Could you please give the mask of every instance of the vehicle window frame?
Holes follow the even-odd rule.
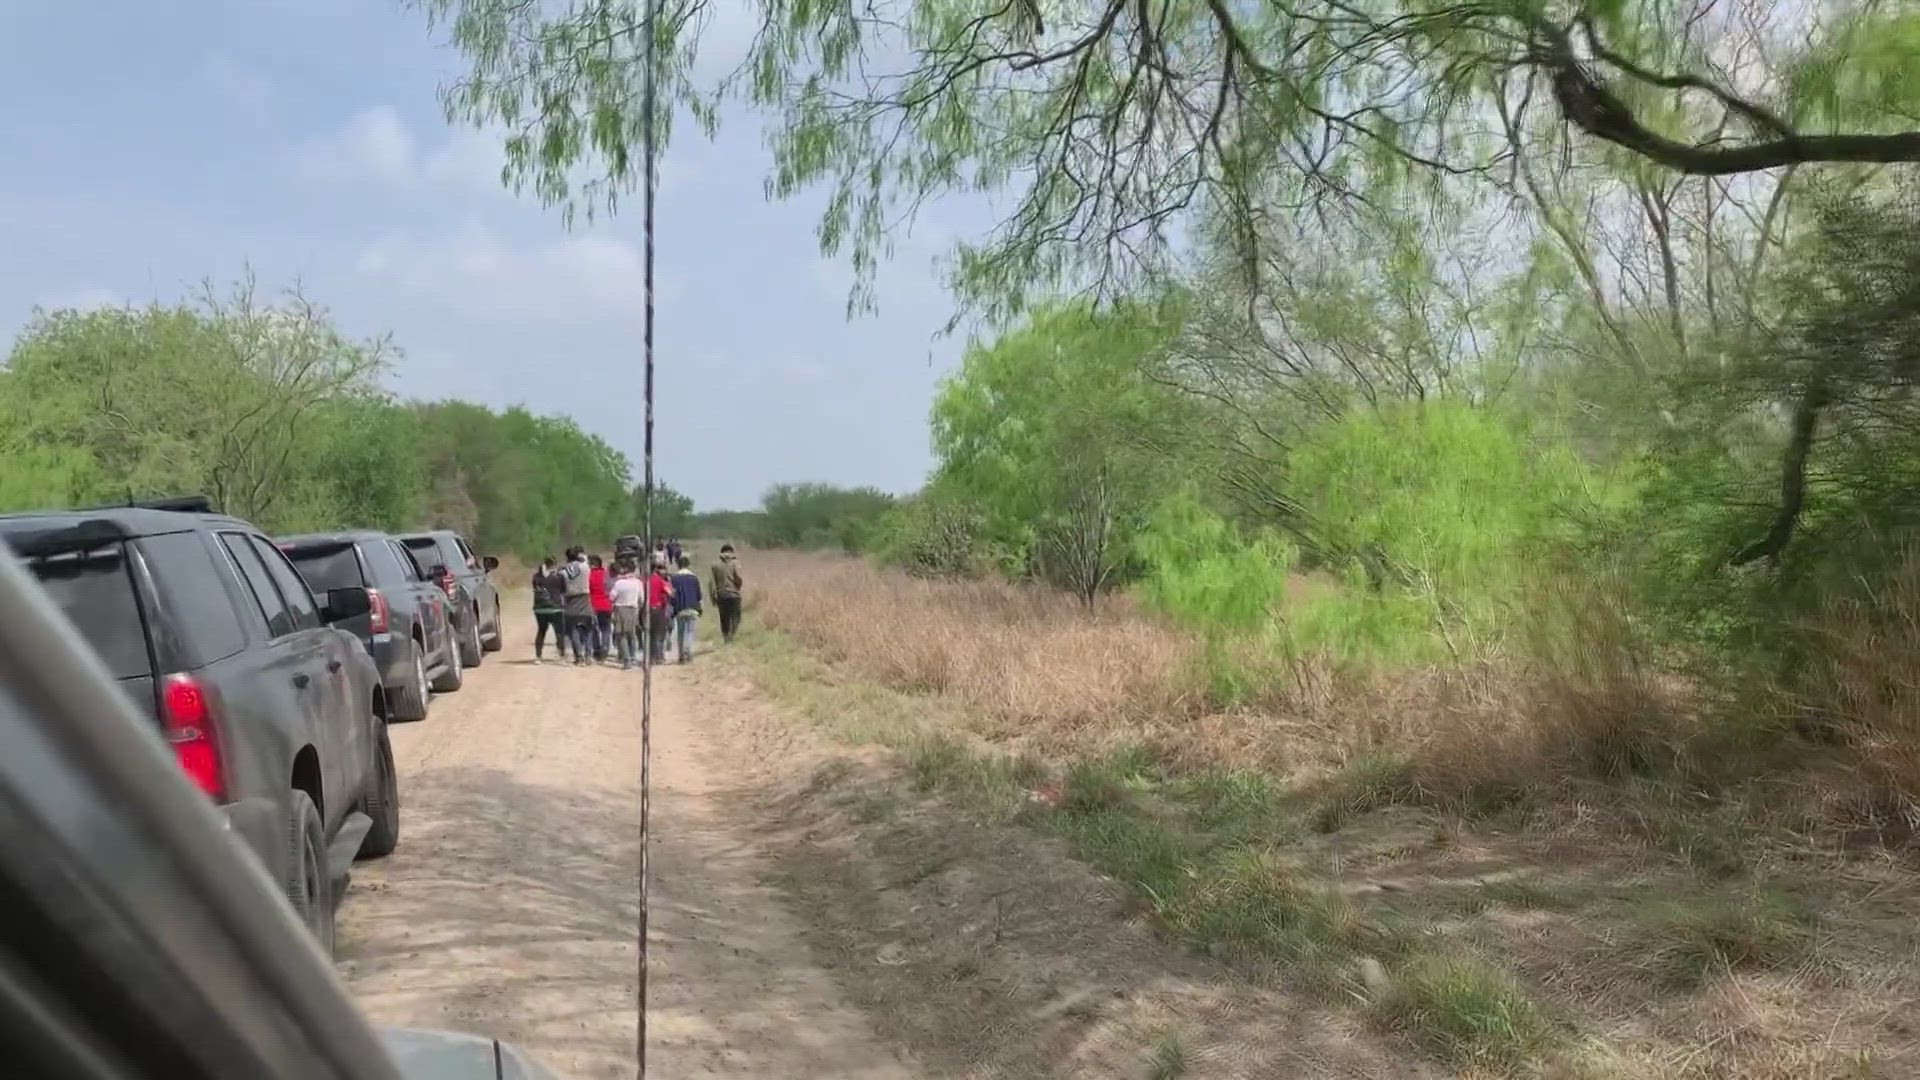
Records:
[[[403,570],[409,581],[423,584],[428,580],[424,570],[414,552],[402,541],[391,539],[385,541],[399,560]]]
[[[131,544],[165,614],[152,629],[158,647],[163,626],[167,649],[183,664],[193,670],[220,662],[244,651],[252,637],[247,617],[237,608],[233,591],[234,567],[222,554],[209,548],[207,534],[196,529],[144,535]],[[175,564],[175,555],[191,560],[183,551],[176,553],[165,550],[176,542],[196,548],[213,580],[194,583],[180,581],[180,576],[194,572]],[[211,613],[201,608],[202,603],[223,609],[235,635],[230,640],[210,644],[202,632]],[[214,597],[202,600],[200,592],[210,585],[215,589]]]
[[[390,591],[395,583],[402,584],[410,582],[405,565],[396,562],[396,556],[384,541],[362,541],[355,544],[365,578],[376,587],[387,587]],[[397,583],[392,580],[395,574],[399,575]]]
[[[280,595],[271,575],[248,541],[249,534],[236,530],[223,530],[216,533],[217,539],[251,595],[264,622],[268,641],[277,641],[298,631],[291,609]],[[260,595],[260,586],[249,572],[241,551],[249,553],[258,567],[261,578],[271,592],[271,600],[282,614],[287,629],[278,629],[274,616],[269,612],[268,598]],[[239,542],[240,550],[235,549],[234,543]]]
[[[270,539],[258,534],[246,534],[258,550],[269,575],[281,592],[283,601],[294,616],[296,631],[317,629],[323,626],[318,599],[285,554]],[[296,598],[305,602],[305,610],[295,605]],[[365,581],[365,569],[363,565],[361,580]],[[295,592],[293,596],[288,595],[289,587]]]
[[[110,650],[103,650],[99,639],[86,628],[93,622],[76,617],[75,610],[67,606],[65,591],[51,588],[41,573],[41,565],[48,559],[37,558],[25,560],[28,571],[41,585],[54,605],[82,636],[111,676],[118,681],[145,678],[159,678],[163,659],[156,654],[151,600],[142,594],[138,572],[137,555],[132,543],[122,540],[98,544],[88,548],[60,552],[47,558],[54,560],[73,560],[77,567],[83,568],[98,560],[109,558],[116,564],[111,573],[124,579],[126,602],[137,630],[140,670],[126,671],[121,661],[131,659],[132,634],[112,637]],[[117,620],[109,620],[105,625],[121,628]]]
[[[463,538],[456,534],[452,538],[454,544],[469,570],[478,570],[481,566],[479,559],[472,549]]]
[[[339,545],[312,545],[304,551],[281,549],[283,554],[316,597],[325,590],[316,590],[306,570],[302,568],[302,563],[323,562],[345,555],[352,560],[355,581],[346,587],[363,587],[373,583],[366,561],[356,549],[357,545],[348,543]],[[322,550],[325,554],[314,554]]]

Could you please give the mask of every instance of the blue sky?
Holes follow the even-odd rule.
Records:
[[[405,397],[455,397],[567,414],[638,461],[641,444],[639,387],[640,235],[637,197],[620,219],[566,231],[559,212],[500,188],[498,143],[483,133],[446,126],[435,91],[463,62],[396,0],[198,0],[190,5],[131,0],[73,0],[62,5],[7,3],[0,17],[0,213],[0,341],[10,337],[36,307],[176,300],[205,277],[230,283],[250,266],[264,287],[297,282],[353,334],[391,333],[404,354],[390,382]],[[665,163],[658,215],[660,475],[706,508],[749,506],[774,482],[818,480],[910,491],[929,466],[925,411],[938,378],[956,359],[962,342],[937,334],[952,310],[932,264],[958,231],[985,224],[935,205],[882,270],[878,314],[846,321],[847,266],[820,258],[814,236],[818,199],[766,204],[761,191],[768,160],[760,119],[735,109],[710,143],[685,124]],[[709,28],[716,59],[741,46],[744,28],[723,17]]]

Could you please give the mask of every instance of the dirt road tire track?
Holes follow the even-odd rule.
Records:
[[[436,699],[428,720],[392,729],[405,818],[404,842],[389,859],[359,866],[341,913],[339,955],[347,982],[377,1023],[467,1030],[517,1042],[565,1076],[584,1079],[632,1076],[635,1029],[640,679],[637,673],[533,664],[527,629],[508,617],[505,649],[468,674],[464,690]],[[769,870],[729,806],[748,797],[730,789],[704,738],[682,671],[666,668],[656,679],[654,900],[652,907],[651,1073],[664,1077],[911,1077],[924,1073],[879,1043],[861,1012],[846,1003],[830,974],[815,964],[801,929],[767,880]]]

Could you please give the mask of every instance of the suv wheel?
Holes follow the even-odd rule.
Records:
[[[460,657],[463,667],[472,668],[480,666],[483,661],[483,648],[477,611],[472,611],[466,628],[462,633],[459,645]]]
[[[373,788],[363,800],[363,810],[371,819],[372,825],[357,854],[362,858],[379,858],[388,855],[397,847],[400,827],[400,798],[397,775],[386,725],[381,723],[376,756],[376,774]]]
[[[489,631],[484,638],[484,647],[486,652],[498,652],[504,647],[504,636],[502,631],[499,613],[496,604],[496,611],[493,622]]]
[[[430,692],[425,670],[424,650],[417,640],[409,639],[408,646],[412,661],[405,684],[395,688],[392,697],[394,718],[403,721],[416,721],[425,719],[428,714]]]
[[[454,692],[460,689],[463,684],[463,674],[462,651],[449,629],[446,651],[446,664],[441,673],[431,684],[431,689],[438,693]]]
[[[318,809],[305,791],[292,789],[287,826],[286,880],[282,883],[285,893],[303,922],[315,936],[325,954],[331,958],[334,947],[334,893],[328,872],[323,826]]]

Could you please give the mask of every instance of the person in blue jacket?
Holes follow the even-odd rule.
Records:
[[[677,561],[677,567],[671,576],[673,613],[678,661],[686,664],[694,655],[697,620],[703,609],[703,596],[699,575],[691,569],[691,557],[682,554]]]

